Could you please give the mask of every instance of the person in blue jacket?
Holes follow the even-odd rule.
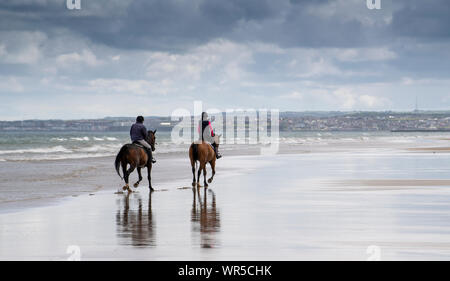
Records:
[[[143,123],[144,121],[144,117],[139,115],[136,119],[136,123],[131,126],[130,133],[131,140],[133,143],[137,143],[143,146],[146,150],[148,155],[152,162],[153,163],[157,162],[156,161],[152,155],[152,150],[150,144],[146,141],[148,137],[148,132],[146,128]]]

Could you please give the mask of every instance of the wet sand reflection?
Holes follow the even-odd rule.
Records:
[[[193,188],[193,202],[191,214],[192,230],[193,233],[199,233],[200,237],[200,244],[202,248],[213,248],[219,245],[217,233],[220,231],[220,213],[216,206],[216,198],[215,194],[212,190],[208,189],[203,189],[203,198],[202,198],[200,189],[196,188]],[[210,194],[211,200],[210,204],[208,206],[208,194]]]
[[[144,210],[143,205],[143,201],[140,195],[137,193],[129,194],[124,195],[122,202],[118,201],[118,207],[116,215],[117,236],[119,237],[119,243],[123,245],[130,245],[140,247],[152,247],[156,246],[154,219],[153,219],[151,201],[153,196],[149,193],[147,210]]]

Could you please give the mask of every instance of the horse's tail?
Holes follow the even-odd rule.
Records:
[[[198,154],[198,144],[194,143],[192,144],[193,152],[193,158],[195,165],[194,163],[195,167],[194,165],[195,170],[197,170],[197,160],[199,159]]]
[[[193,160],[196,161],[198,160],[198,144],[194,143],[192,144],[193,152]]]
[[[123,178],[120,174],[119,170],[121,163],[121,159],[123,155],[126,151],[127,149],[127,145],[123,145],[116,157],[115,162],[115,168],[117,172],[117,173],[122,180]]]

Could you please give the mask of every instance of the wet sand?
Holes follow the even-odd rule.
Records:
[[[422,152],[450,152],[450,147],[418,147],[416,148],[409,148],[407,149],[411,151]]]
[[[74,197],[103,190],[116,190],[123,185],[113,166],[114,157],[102,157],[103,158],[69,159],[70,160],[1,162],[0,167],[0,213],[15,211],[30,207],[45,206],[58,203],[64,197]],[[161,182],[179,179],[190,174],[189,160],[173,155],[164,155],[158,159],[159,163],[153,167],[152,177],[154,182]],[[140,182],[142,186],[148,186],[146,168],[143,172],[144,181]],[[134,183],[137,179],[136,170],[131,177]],[[171,173],[175,170],[180,173]]]
[[[435,180],[429,179],[425,180],[415,179],[367,179],[363,180],[351,180],[339,181],[335,182],[336,185],[345,186],[357,186],[380,187],[415,187],[420,186],[418,187],[432,186],[430,187],[437,186],[450,186],[450,180]]]
[[[81,193],[76,197],[67,197],[49,206],[41,206],[0,214],[0,260],[64,260],[72,256],[67,250],[72,244],[80,248],[82,260],[327,260],[366,260],[370,255],[366,253],[369,246],[379,247],[382,260],[450,260],[450,156],[446,154],[420,153],[390,153],[370,151],[365,153],[324,153],[290,154],[270,156],[228,156],[220,160],[215,178],[209,189],[192,189],[189,171],[163,179],[155,179],[156,192],[149,194],[145,183],[132,194],[114,194],[119,184],[116,178],[113,185],[89,194]]]

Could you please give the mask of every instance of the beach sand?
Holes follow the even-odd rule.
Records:
[[[407,149],[411,151],[424,152],[450,152],[450,147],[417,147],[415,148],[409,148]]]
[[[189,161],[182,157],[160,157],[153,173],[155,192],[149,194],[146,181],[133,193],[115,194],[122,184],[112,168],[112,159],[90,160],[86,164],[98,167],[92,175],[87,172],[84,180],[68,178],[66,184],[80,183],[88,192],[79,191],[75,194],[24,208],[4,208],[0,216],[0,260],[65,260],[72,257],[73,246],[80,250],[81,260],[367,260],[371,255],[366,252],[375,246],[379,249],[381,260],[450,260],[450,154],[395,152],[366,149],[353,151],[349,148],[330,152],[326,149],[311,153],[288,153],[270,156],[253,155],[237,156],[226,155],[218,161],[216,177],[208,189],[192,189]]]

